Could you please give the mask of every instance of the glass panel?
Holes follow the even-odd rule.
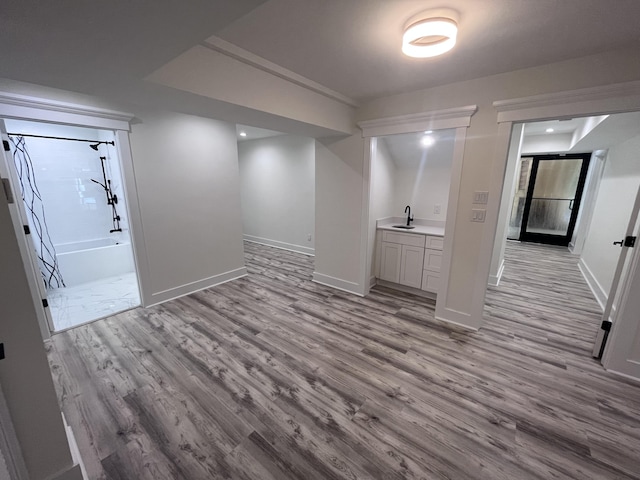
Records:
[[[519,239],[525,202],[528,189],[532,163],[532,157],[521,158],[517,168],[515,180],[513,201],[507,235],[507,239]]]
[[[582,163],[582,159],[559,159],[557,160],[540,160],[539,163],[527,225],[527,232],[563,236],[567,235],[575,196],[579,180]]]
[[[559,235],[563,236],[567,235],[571,212],[570,207],[573,200],[539,199],[533,199],[532,201],[527,224],[527,232],[532,233],[555,235]]]

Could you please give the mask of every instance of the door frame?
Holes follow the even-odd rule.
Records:
[[[640,80],[624,83],[580,89],[506,100],[494,101],[493,105],[497,112],[498,132],[496,136],[494,162],[491,171],[490,191],[495,191],[497,195],[491,195],[486,218],[487,227],[491,233],[483,238],[481,246],[481,256],[490,259],[494,249],[495,235],[498,226],[499,202],[491,199],[500,198],[504,188],[504,178],[506,169],[513,124],[538,121],[640,111]],[[619,322],[614,322],[610,339],[605,348],[605,358],[619,348],[619,340],[617,332],[620,327]],[[631,269],[621,285],[622,291],[629,289],[631,275],[640,275],[640,260],[632,263],[636,270]],[[487,282],[477,287],[482,289],[482,305],[476,305],[474,310],[482,311],[487,288]],[[490,260],[485,260],[486,265],[482,265],[488,279]],[[623,310],[628,299],[623,298],[618,310]],[[638,259],[639,253],[635,252],[634,259]],[[603,367],[608,367],[605,361]]]
[[[572,238],[580,208],[588,171],[591,153],[580,154],[569,153],[565,154],[529,155],[533,160],[530,178],[524,207],[519,240],[560,246],[568,246]],[[564,236],[526,232],[528,221],[540,161],[553,160],[564,160],[566,159],[582,159],[582,163],[577,187],[571,210],[571,214],[567,232],[568,233]]]
[[[376,230],[375,221],[371,222],[369,218],[369,207],[371,200],[371,188],[370,175],[376,137],[382,136],[431,130],[455,129],[455,135],[445,230],[441,276],[441,286],[436,299],[436,319],[461,326],[468,329],[478,329],[469,323],[470,317],[447,306],[449,274],[452,259],[452,253],[456,218],[457,218],[464,152],[467,130],[471,122],[471,118],[478,109],[477,105],[468,105],[462,107],[391,117],[386,117],[358,122],[358,126],[362,129],[362,135],[365,139],[365,154],[363,170],[363,205],[361,223],[360,284],[363,290],[358,294],[367,295],[370,289],[371,261],[373,254]]]
[[[142,306],[147,305],[148,296],[144,289],[149,283],[149,270],[144,247],[144,239],[129,138],[130,122],[134,118],[133,114],[84,105],[58,101],[0,91],[0,119],[11,119],[42,122],[114,131],[115,137],[115,144],[123,178],[125,200],[130,226],[131,241]],[[37,276],[28,274],[34,267],[29,254],[29,239],[19,231],[18,225],[14,229],[32,291],[37,292],[39,287],[31,282],[37,281]],[[42,303],[34,297],[35,307],[38,314],[38,322],[44,339],[48,339],[52,332],[49,325],[44,321],[46,317]],[[18,201],[19,193],[14,190],[14,196]],[[2,140],[8,140],[5,135]]]

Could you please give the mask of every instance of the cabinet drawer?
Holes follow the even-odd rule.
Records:
[[[423,272],[421,288],[422,290],[431,292],[437,294],[439,290],[440,286],[440,274],[428,270],[424,270]]]
[[[424,248],[425,244],[425,235],[417,234],[404,234],[383,230],[382,240],[385,242],[396,243],[396,244],[407,245]]]
[[[426,248],[427,248],[435,250],[443,250],[443,237],[435,236],[426,236]]]
[[[428,270],[436,273],[440,273],[441,269],[442,257],[442,250],[425,249],[424,264],[424,270]]]

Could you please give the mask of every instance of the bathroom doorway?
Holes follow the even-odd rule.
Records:
[[[38,290],[50,332],[58,332],[139,306],[141,301],[132,245],[123,179],[113,131],[20,120],[8,119],[0,122],[5,144],[6,169],[13,188],[17,208],[29,249]]]

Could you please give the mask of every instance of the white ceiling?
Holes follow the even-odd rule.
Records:
[[[178,55],[261,4],[265,0],[191,0],[187,3],[179,0],[167,0],[160,3],[150,0],[120,0],[98,1],[70,0],[54,1],[28,0],[2,0],[0,8],[0,43],[1,47],[0,76],[7,78],[92,94],[101,94],[143,78]]]
[[[245,141],[284,135],[285,133],[277,131],[260,128],[246,125],[236,124],[236,132],[238,141]],[[244,137],[239,134],[242,132],[246,133],[246,136]]]
[[[441,0],[325,0],[320,1],[270,0],[220,31],[217,36],[279,65],[343,94],[359,100],[434,86],[563,60],[623,47],[640,47],[640,0],[447,0],[446,6],[460,12],[458,44],[452,51],[440,57],[428,59],[412,59],[401,54],[400,49],[403,26],[411,17],[424,10],[443,6]]]
[[[447,6],[460,12],[460,31],[457,48],[441,57],[430,59],[409,59],[400,53],[400,40],[404,23],[415,14],[429,8],[442,6],[440,0],[216,0],[169,0],[160,3],[150,0],[114,0],[102,2],[81,0],[3,0],[0,5],[0,77],[33,83],[96,96],[104,99],[164,108],[242,123],[252,115],[240,107],[145,82],[145,77],[185,51],[214,35],[340,93],[359,100],[473,78],[620,48],[640,48],[640,0],[447,0]]]
[[[399,168],[413,168],[427,164],[431,167],[441,167],[450,166],[452,162],[453,147],[455,138],[455,129],[436,130],[429,135],[434,139],[434,144],[428,147],[424,147],[421,143],[422,138],[426,136],[424,132],[392,135],[378,137],[379,141],[384,142],[395,164]]]
[[[579,118],[565,120],[556,120],[527,123],[524,127],[524,136],[541,135],[549,135],[546,131],[547,128],[553,128],[554,130],[553,134],[560,134],[569,133],[573,134],[577,130],[583,128],[587,117]]]
[[[567,120],[556,120],[528,123],[524,125],[524,139],[523,147],[527,153],[537,153],[535,154],[566,152],[589,152],[607,149],[640,135],[640,112],[631,112],[597,117],[584,117]],[[554,132],[550,133],[544,132],[549,127],[554,128]]]
[[[589,152],[602,149],[607,149],[640,135],[640,112],[625,113],[610,115],[573,146],[571,151],[576,152]],[[640,151],[637,156],[640,157]]]

